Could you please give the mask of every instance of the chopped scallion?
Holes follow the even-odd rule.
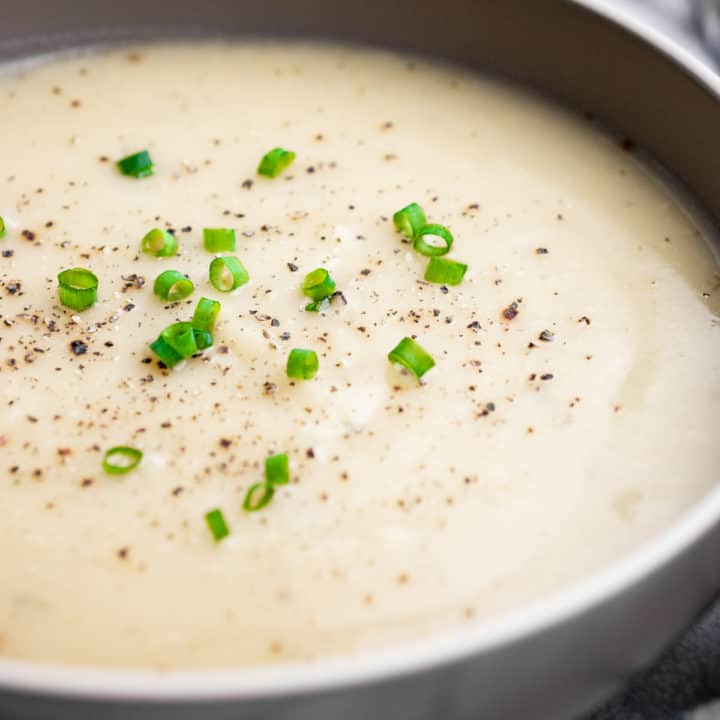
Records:
[[[175,350],[171,346],[161,335],[149,346],[152,351],[168,369],[173,367],[183,360],[183,357]]]
[[[172,368],[182,360],[194,355],[198,350],[195,330],[190,322],[177,322],[164,329],[156,340],[149,347],[168,368]]]
[[[286,453],[271,455],[265,460],[265,473],[266,483],[272,486],[288,484],[290,478],[288,457]]]
[[[190,357],[197,352],[197,347],[193,325],[189,322],[177,322],[165,328],[161,333],[160,337],[164,339],[176,352],[184,358]]]
[[[143,238],[141,242],[141,248],[144,253],[157,257],[168,257],[176,255],[178,247],[178,242],[174,235],[169,232],[156,228],[149,231]]]
[[[228,228],[205,228],[203,231],[203,240],[205,249],[210,252],[214,253],[235,251],[236,247],[236,233],[234,229]]]
[[[153,292],[162,299],[171,302],[176,302],[187,298],[194,290],[194,285],[190,279],[180,272],[175,270],[166,270],[157,277],[154,283]]]
[[[281,174],[285,169],[291,165],[297,155],[294,152],[278,147],[271,150],[262,157],[257,170],[258,174],[270,178],[274,178]]]
[[[128,473],[137,467],[142,459],[143,453],[138,449],[126,446],[115,446],[106,451],[102,463],[103,469],[106,473],[116,475]]]
[[[435,365],[435,361],[429,353],[411,338],[405,337],[400,342],[388,355],[388,358],[391,363],[399,364],[409,370],[419,379],[429,370]]]
[[[126,157],[117,162],[117,166],[123,175],[137,178],[143,178],[153,174],[154,164],[148,152],[144,150]]]
[[[316,374],[319,368],[319,361],[316,351],[296,348],[290,351],[287,361],[287,365],[286,369],[288,377],[293,378],[307,380],[312,379]]]
[[[303,281],[301,287],[303,293],[317,303],[332,295],[336,288],[336,283],[330,276],[329,272],[323,268],[317,268],[308,274]]]
[[[251,486],[246,493],[243,504],[244,510],[248,512],[256,512],[267,506],[272,501],[276,486],[286,484],[290,481],[289,462],[286,452],[269,456],[265,462],[265,481]]]
[[[221,509],[215,509],[205,514],[205,519],[209,529],[213,536],[216,542],[219,542],[229,535],[230,532]]]
[[[418,230],[426,224],[426,217],[422,208],[416,203],[412,203],[395,213],[393,217],[393,222],[397,230],[405,236],[411,239],[414,239]]]
[[[217,301],[208,298],[202,297],[198,302],[194,312],[192,322],[193,326],[196,330],[213,332],[217,316],[221,308],[221,304]]]
[[[457,285],[461,283],[468,268],[466,264],[456,261],[439,257],[431,257],[425,273],[424,279],[430,282],[448,285]]]
[[[216,257],[210,264],[209,269],[209,277],[211,285],[217,290],[221,292],[230,292],[240,287],[249,281],[249,274],[243,264],[237,257],[231,256]]]
[[[426,224],[417,231],[414,237],[414,249],[418,252],[426,256],[441,256],[447,254],[451,248],[454,240],[453,236],[447,227],[436,224]],[[430,243],[425,240],[426,236],[438,238],[442,241],[442,244]]]
[[[97,300],[98,277],[88,270],[81,268],[74,268],[63,271],[58,275],[59,291],[59,301],[65,306],[77,311],[82,311],[92,306]]]
[[[245,496],[243,504],[243,509],[248,512],[255,512],[260,510],[270,503],[275,493],[275,486],[266,482],[255,484],[249,488]]]

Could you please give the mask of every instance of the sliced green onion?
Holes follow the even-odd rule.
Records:
[[[389,362],[399,364],[409,370],[419,379],[429,370],[435,366],[435,362],[431,355],[426,351],[419,344],[409,337],[405,337],[398,344],[388,355]]]
[[[230,292],[240,287],[249,281],[249,274],[246,269],[238,258],[233,256],[223,256],[214,259],[210,264],[209,269],[209,276],[210,282],[215,289],[221,292]]]
[[[213,536],[216,542],[219,542],[229,535],[230,533],[222,511],[218,509],[215,509],[205,514],[205,519],[209,529]]]
[[[176,302],[184,299],[194,292],[194,285],[190,279],[180,272],[175,270],[166,270],[157,277],[154,283],[153,292],[165,301]]]
[[[177,322],[165,328],[161,333],[160,337],[175,351],[184,358],[190,357],[197,352],[197,345],[193,325],[189,322]]]
[[[172,368],[184,359],[182,355],[177,352],[161,335],[154,342],[150,344],[150,348],[153,352],[167,368]]]
[[[466,264],[445,258],[435,257],[431,257],[425,273],[424,279],[430,282],[449,285],[457,285],[461,283],[468,268]]]
[[[139,449],[126,446],[115,446],[106,451],[102,463],[103,469],[106,473],[116,475],[125,474],[136,468],[142,460],[143,454]]]
[[[314,378],[319,368],[319,363],[316,351],[296,348],[290,351],[287,361],[287,377],[306,380]]]
[[[410,239],[414,239],[418,230],[426,224],[426,217],[422,208],[416,203],[412,203],[395,213],[393,217],[393,223],[398,231]]]
[[[245,496],[243,504],[243,509],[248,512],[255,512],[260,510],[270,503],[275,493],[275,486],[266,482],[255,484],[249,488]]]
[[[290,478],[288,457],[286,453],[271,455],[265,460],[265,473],[266,483],[272,486],[288,484]]]
[[[228,228],[204,228],[203,235],[204,246],[207,251],[214,253],[235,251],[236,247],[236,233],[234,229]]]
[[[453,236],[447,227],[435,224],[428,224],[421,227],[416,233],[414,237],[414,249],[418,252],[426,256],[439,256],[447,254],[451,248],[454,240]],[[440,238],[443,242],[443,245],[427,243],[424,239],[425,236],[431,236]]]
[[[258,174],[270,178],[274,178],[281,174],[294,160],[296,156],[294,152],[278,147],[271,150],[262,157],[257,170]]]
[[[217,316],[221,308],[221,304],[217,301],[208,298],[202,297],[198,302],[193,315],[192,322],[193,326],[196,330],[213,332]]]
[[[81,268],[74,268],[63,271],[58,275],[59,289],[59,299],[62,304],[74,310],[81,311],[91,307],[97,299],[98,278],[89,270]]]
[[[149,347],[168,368],[172,368],[182,360],[192,356],[198,351],[198,345],[195,331],[191,322],[179,322],[166,327],[157,339]]]
[[[122,174],[136,178],[142,178],[152,175],[154,166],[148,151],[144,150],[126,157],[120,160],[116,164]]]
[[[214,344],[214,339],[212,333],[204,330],[200,330],[193,328],[195,339],[196,345],[198,350],[204,350],[210,347]]]
[[[220,303],[216,300],[210,300],[210,298],[200,298],[193,314],[192,324],[195,335],[195,343],[199,350],[205,350],[213,345],[214,342],[212,332],[215,328],[215,320],[220,310]]]
[[[6,226],[3,218],[0,215],[0,238],[4,237],[6,233]]]
[[[141,242],[141,250],[145,253],[157,257],[167,257],[176,255],[178,247],[178,242],[174,235],[161,229],[156,228],[149,231],[143,238]]]
[[[309,273],[302,282],[301,289],[306,296],[317,302],[323,300],[331,295],[336,290],[336,283],[330,276],[328,271],[323,268],[318,268]]]

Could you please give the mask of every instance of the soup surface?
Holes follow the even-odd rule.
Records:
[[[713,485],[720,456],[714,430],[720,398],[720,335],[715,313],[716,268],[704,231],[676,193],[617,142],[588,123],[508,86],[423,60],[343,47],[206,43],[116,49],[8,70],[1,78],[0,211],[8,230],[0,245],[0,656],[95,666],[206,667],[303,660],[403,642],[510,611],[560,589],[617,559],[669,524]],[[394,229],[392,214],[412,201],[455,234],[450,257],[470,266],[461,285],[424,282],[427,259]],[[211,348],[167,371],[148,347],[171,322],[189,320],[201,295],[222,302]],[[212,289],[202,237],[206,228],[234,228],[250,282],[228,295]],[[71,267],[87,267],[99,277],[98,302],[82,313],[60,305],[56,274]],[[260,512],[242,510],[247,489],[261,480],[269,453],[289,455],[291,479]],[[421,382],[388,361],[388,352],[405,336],[414,337],[437,363]],[[327,267],[342,293],[319,312],[308,312],[300,284],[308,271]],[[186,273],[196,285],[191,297],[171,305],[153,294],[154,279],[167,268]],[[154,227],[174,230],[179,255],[159,259],[140,252],[140,239]],[[285,363],[292,348],[315,349],[321,367],[313,380],[289,380]],[[145,453],[137,469],[120,476],[103,472],[103,454],[117,444]],[[255,174],[261,156],[276,145],[296,151],[296,162],[273,180]],[[122,176],[114,161],[144,148],[151,152],[156,172],[143,180]],[[231,535],[216,543],[204,519],[212,508],[221,508]]]

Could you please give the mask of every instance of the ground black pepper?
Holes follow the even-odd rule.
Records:
[[[513,302],[504,309],[501,314],[504,319],[509,320],[513,320],[519,313],[519,308],[517,302]]]

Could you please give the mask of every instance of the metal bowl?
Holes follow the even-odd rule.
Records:
[[[0,660],[0,716],[5,720],[108,720],[258,720],[365,720],[369,718],[412,720],[503,718],[568,718],[607,696],[630,674],[648,664],[697,614],[720,588],[720,487],[659,536],[613,566],[562,593],[491,623],[473,625],[408,646],[309,664],[246,670],[158,673],[52,667]],[[272,0],[154,0],[26,0],[7,3],[0,28],[0,58],[11,59],[51,50],[90,43],[208,34],[251,34],[323,37],[432,54],[510,78],[596,117],[598,122],[639,142],[650,155],[676,177],[715,221],[720,217],[720,178],[715,159],[720,148],[720,82],[676,44],[601,2],[558,0],[443,0]]]
[[[692,5],[693,15],[704,41],[706,46],[716,59],[720,61],[720,0],[692,0]]]

